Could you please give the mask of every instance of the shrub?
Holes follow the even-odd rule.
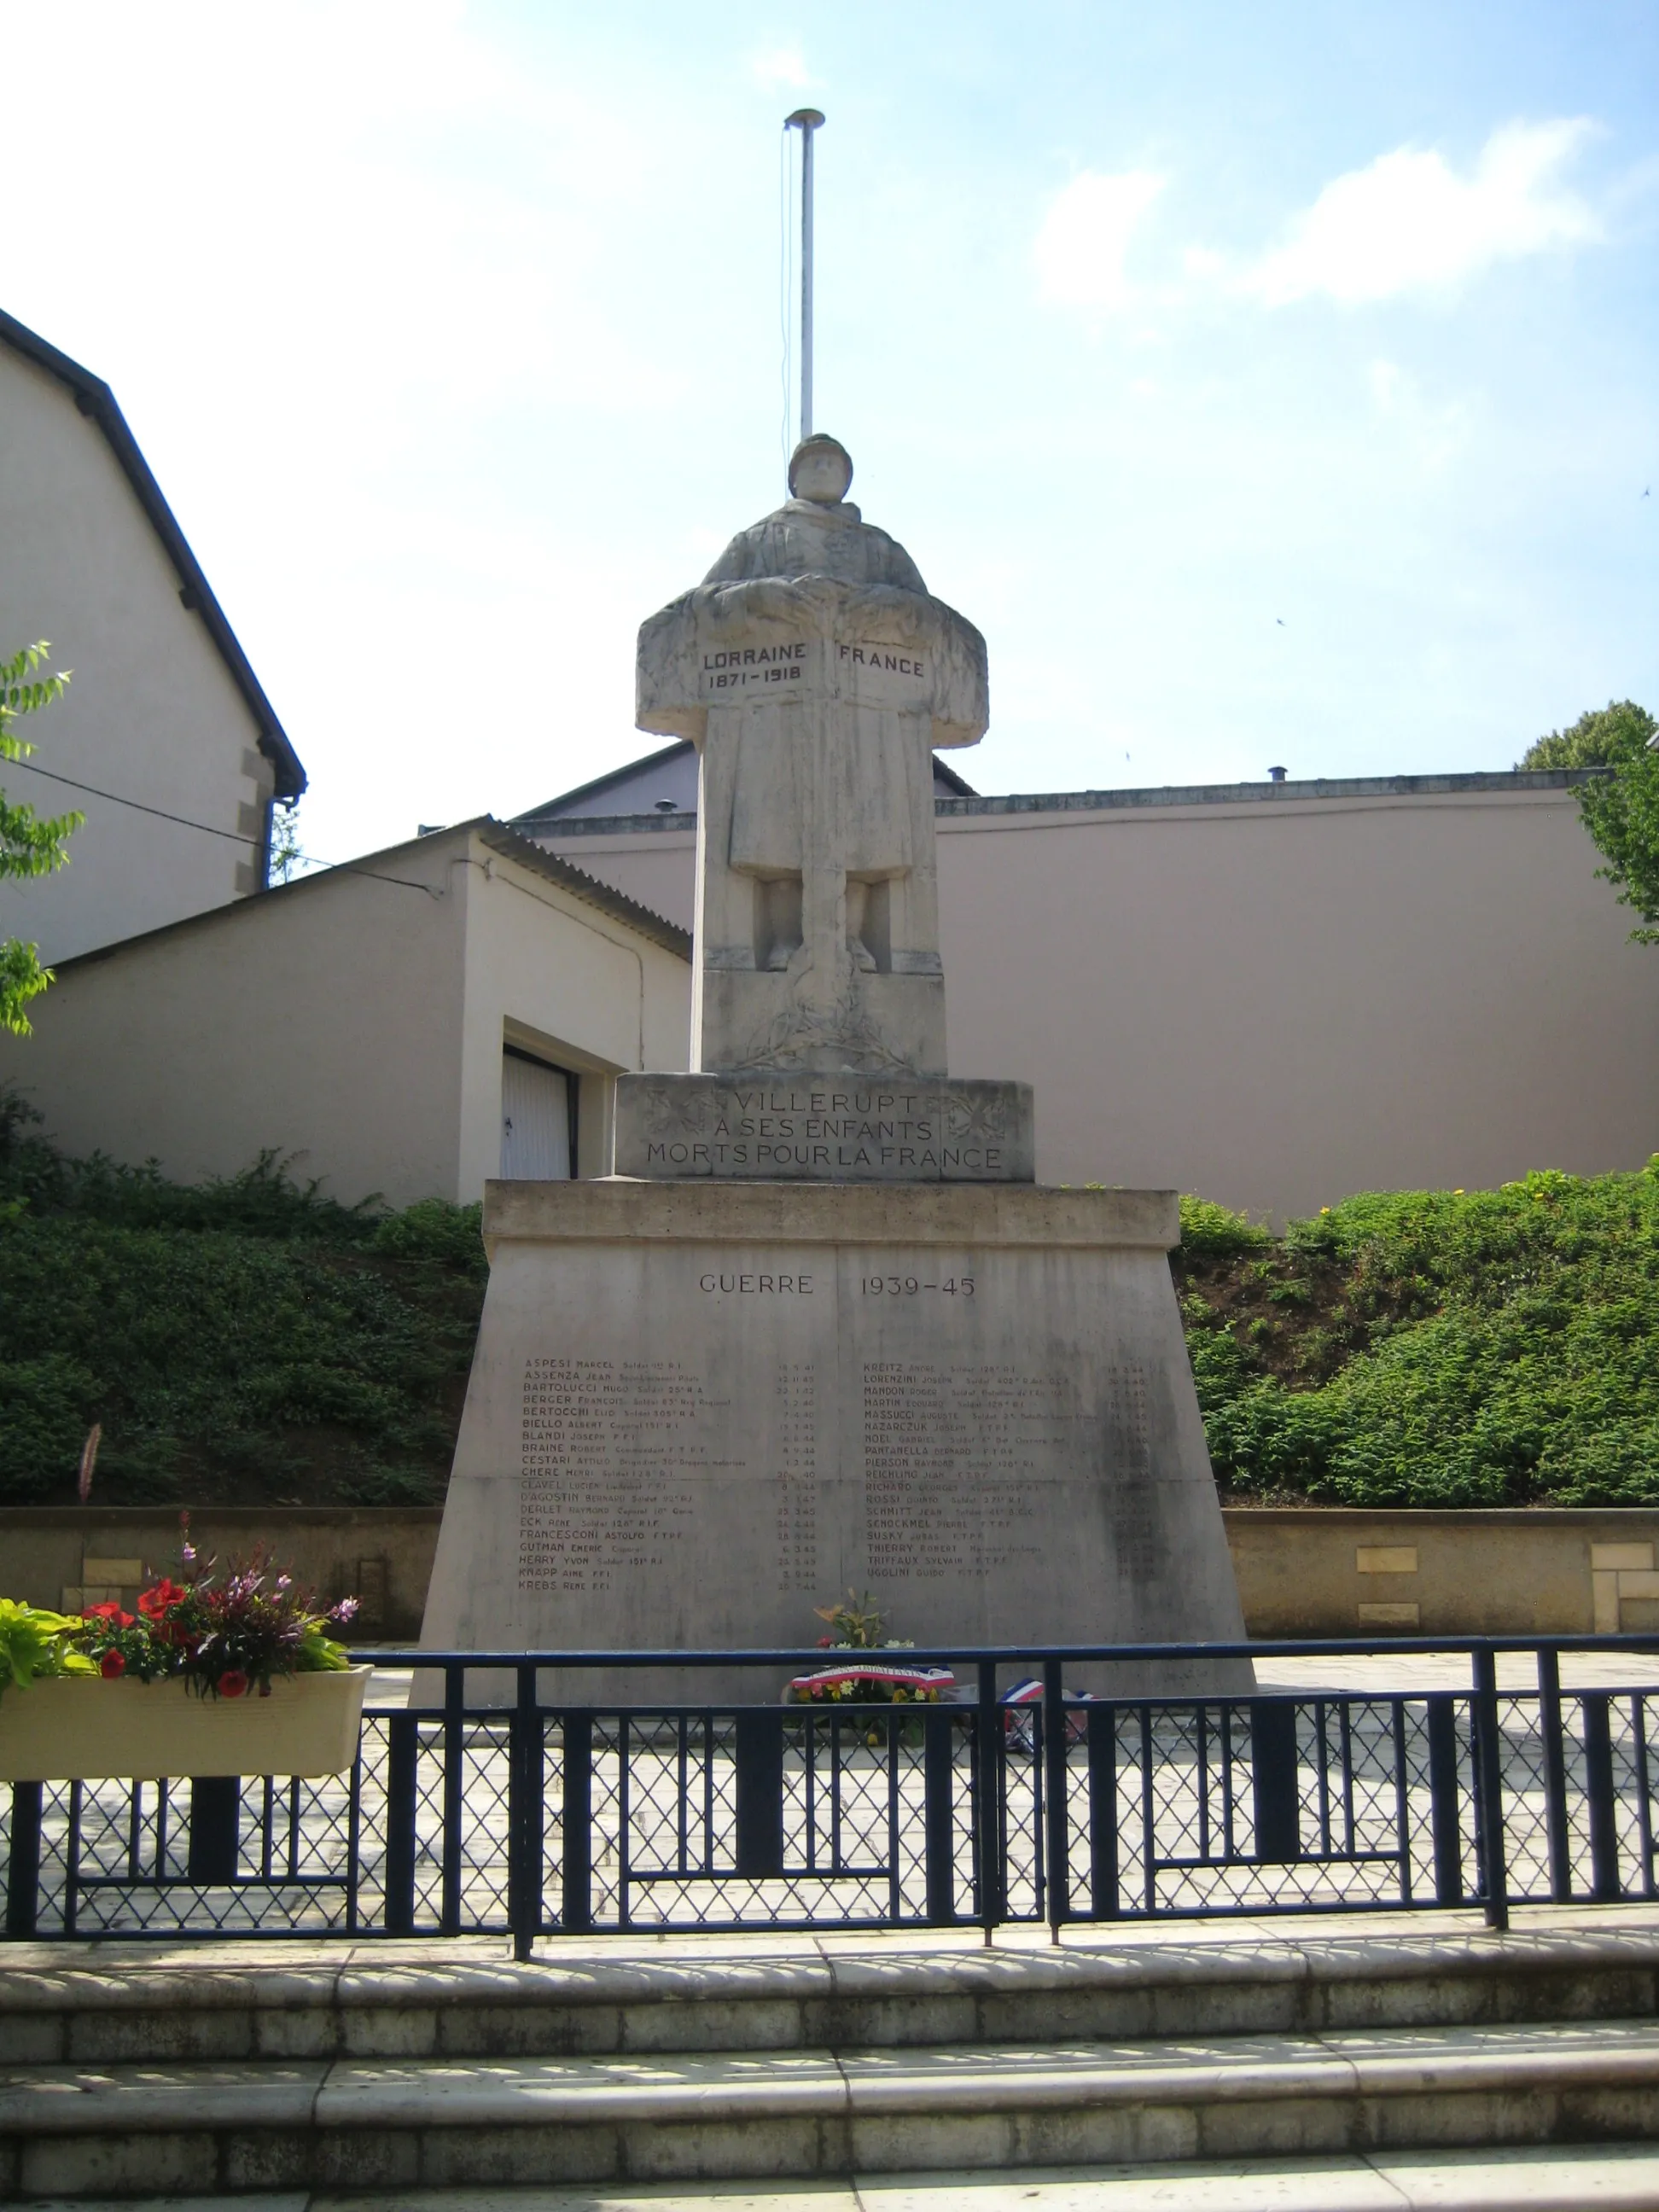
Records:
[[[1182,1248],[1183,1310],[1212,1460],[1222,1484],[1243,1496],[1304,1496],[1359,1506],[1650,1504],[1659,1499],[1659,1163],[1639,1173],[1581,1178],[1540,1171],[1494,1191],[1360,1194],[1289,1231],[1267,1256],[1206,1264]]]
[[[397,1213],[374,1204],[346,1208],[293,1177],[276,1154],[264,1154],[244,1174],[189,1187],[170,1182],[154,1168],[65,1158],[40,1137],[27,1103],[0,1091],[0,1503],[25,1504],[70,1499],[82,1439],[94,1419],[104,1425],[96,1481],[100,1503],[296,1497],[408,1504],[441,1497],[486,1277],[477,1210],[427,1201]]]

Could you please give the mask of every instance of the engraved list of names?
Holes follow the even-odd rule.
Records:
[[[667,1567],[687,1536],[696,1511],[696,1480],[714,1465],[704,1433],[707,1403],[701,1382],[678,1361],[544,1358],[526,1360],[523,1383],[521,1474],[517,1583],[520,1593],[580,1595],[605,1594],[619,1572]]]
[[[933,1580],[993,1573],[1021,1556],[1041,1558],[1036,1487],[1066,1479],[1072,1420],[1060,1408],[1057,1377],[1006,1365],[872,1358],[863,1363],[863,1433],[869,1573],[878,1580]]]

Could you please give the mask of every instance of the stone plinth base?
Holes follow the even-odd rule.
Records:
[[[954,1079],[624,1074],[617,1079],[615,1170],[618,1176],[653,1180],[712,1179],[837,1182],[1031,1182],[1035,1173],[1032,1091],[1023,1083]]]
[[[591,1650],[799,1649],[823,1633],[813,1607],[868,1589],[897,1634],[933,1647],[1243,1640],[1243,1626],[1166,1257],[1179,1232],[1174,1194],[1051,1189],[517,1182],[489,1185],[483,1217],[492,1270],[423,1628],[429,1648]],[[545,1686],[572,1702],[777,1698],[781,1676],[732,1668],[689,1682],[600,1669]],[[1128,1692],[1249,1690],[1252,1671],[1243,1661],[1158,1671],[1125,1666],[1079,1670],[1077,1685]]]

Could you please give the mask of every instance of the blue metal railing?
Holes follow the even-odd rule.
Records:
[[[1659,1686],[1561,1686],[1561,1655],[1659,1652],[1659,1637],[1571,1637],[905,1651],[957,1671],[957,1703],[780,1705],[787,1676],[823,1665],[823,1651],[583,1653],[357,1651],[380,1668],[416,1668],[424,1703],[366,1710],[356,1764],[339,1778],[12,1784],[0,1826],[9,1937],[313,1935],[507,1936],[521,1958],[543,1937],[626,1929],[979,1926],[1132,1921],[1193,1916],[1476,1907],[1502,1927],[1513,1904],[1655,1898],[1653,1777],[1659,1772]],[[1081,1698],[1066,1686],[1086,1667],[1273,1658],[1401,1660],[1425,1655],[1467,1662],[1460,1684]],[[669,1669],[685,1691],[672,1701],[572,1703],[573,1674]],[[698,1681],[712,1668],[751,1672],[757,1701],[709,1700]],[[1500,1655],[1529,1659],[1525,1689],[1499,1686]],[[1041,1682],[1034,1703],[1005,1702],[1014,1675]]]

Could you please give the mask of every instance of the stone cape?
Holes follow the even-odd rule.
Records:
[[[699,751],[698,896],[691,1057],[696,1068],[944,1076],[946,1067],[944,981],[939,951],[933,750],[977,742],[989,716],[984,641],[969,622],[927,592],[908,557],[849,507],[794,502],[738,540],[707,580],[641,625],[636,672],[636,717],[642,729],[691,738]]]
[[[614,1170],[618,1176],[657,1180],[698,1179],[911,1182],[1030,1182],[1036,1175],[1032,1096],[1027,1085],[967,1079],[780,1078],[763,1071],[756,1075],[623,1075],[616,1086]]]
[[[490,1184],[484,1218],[492,1271],[422,1639],[430,1648],[588,1650],[805,1648],[821,1632],[812,1609],[849,1587],[874,1591],[899,1632],[927,1647],[1244,1638],[1166,1255],[1178,1232],[1173,1194],[993,1188],[629,1184]],[[571,1703],[776,1699],[783,1685],[775,1670],[715,1669],[684,1675],[605,1668],[546,1672],[544,1694]],[[1079,1666],[1067,1681],[1103,1689],[1249,1692],[1251,1669],[1244,1661],[1174,1667]],[[469,1693],[509,1703],[512,1679],[478,1673]]]

